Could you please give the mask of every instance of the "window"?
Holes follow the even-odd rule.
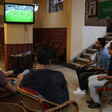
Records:
[[[48,13],[56,12],[61,11],[63,11],[63,0],[46,0],[48,1],[47,6],[48,4]]]

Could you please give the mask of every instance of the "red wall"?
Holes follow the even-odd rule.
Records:
[[[33,40],[34,44],[37,43],[39,42],[37,41],[46,40],[54,40],[59,42],[63,42],[66,43],[67,31],[67,29],[65,28],[34,28],[33,33]]]

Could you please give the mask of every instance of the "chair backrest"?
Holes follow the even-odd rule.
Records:
[[[20,105],[15,103],[5,102],[0,102],[0,112],[27,112],[25,108]]]
[[[60,48],[61,50],[65,50],[66,46],[66,44],[65,43],[61,43]]]
[[[53,49],[58,49],[60,46],[60,42],[56,42],[54,46],[53,45]]]
[[[79,109],[77,103],[74,101],[66,101],[66,102],[57,107],[55,107],[46,111],[47,112],[79,112]]]
[[[109,80],[106,82],[105,83],[102,87],[96,87],[97,92],[100,92],[100,102],[101,100],[100,112],[102,112],[102,106],[106,104],[110,101],[112,100],[112,80]]]
[[[7,91],[7,90],[0,87],[0,98],[6,97],[11,95],[11,93]]]
[[[56,104],[47,100],[45,100],[45,99],[38,96],[30,93],[30,92],[24,90],[18,87],[17,89],[19,93],[22,100],[23,101],[21,101],[25,108],[26,108],[31,111],[35,112],[40,111],[41,112],[45,112],[44,104],[47,104],[45,105],[49,104],[51,106],[58,106],[58,104]]]

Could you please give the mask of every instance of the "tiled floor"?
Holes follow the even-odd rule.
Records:
[[[52,65],[54,64],[50,65],[50,69],[61,71],[64,75],[68,83],[68,87],[70,96],[70,99],[75,100],[78,104],[79,108],[79,112],[99,112],[99,109],[90,109],[86,106],[88,106],[85,101],[88,99],[89,99],[89,94],[85,95],[77,95],[73,94],[73,91],[76,90],[77,86],[78,88],[78,82],[75,70],[69,68],[64,66],[65,65]],[[101,112],[112,112],[112,103],[109,104],[103,107],[103,111]],[[0,68],[4,68],[4,62],[2,62],[4,61],[0,62],[0,66],[1,64]],[[35,65],[34,66],[35,68]]]

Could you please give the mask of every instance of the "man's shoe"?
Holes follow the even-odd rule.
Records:
[[[91,104],[96,103],[92,100],[94,99],[89,99],[91,100],[86,100],[86,103]]]
[[[78,88],[77,86],[77,90],[80,90],[79,86]]]
[[[98,103],[93,103],[87,106],[90,108],[94,108],[92,109],[99,108],[100,108],[101,105]]]
[[[86,94],[86,91],[84,89],[83,91],[79,89],[75,91],[72,92],[75,94]]]

